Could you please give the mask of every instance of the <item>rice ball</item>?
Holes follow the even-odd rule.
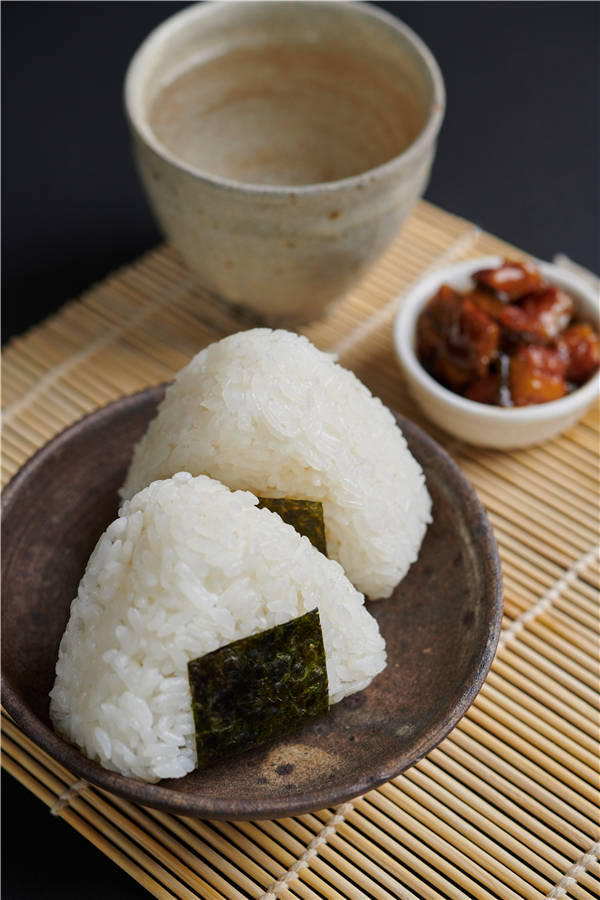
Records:
[[[386,664],[385,644],[376,622],[338,564],[322,555],[311,543],[269,510],[256,508],[257,498],[248,492],[234,492],[208,477],[178,473],[172,479],[155,482],[126,502],[98,542],[80,584],[60,646],[55,683],[51,693],[50,716],[57,731],[106,768],[148,781],[184,776],[196,767],[195,735],[187,663],[233,641],[284,623],[318,607],[322,629],[331,704],[367,686]]]
[[[411,454],[391,412],[349,371],[338,365],[330,355],[316,349],[305,337],[283,330],[261,328],[233,334],[199,352],[176,377],[141,442],[137,445],[121,495],[126,499],[155,479],[167,478],[179,471],[209,475],[234,489],[248,490],[260,497],[283,497],[323,501],[328,556],[338,561],[355,587],[372,598],[389,596],[416,559],[430,518],[431,504],[422,469]]]

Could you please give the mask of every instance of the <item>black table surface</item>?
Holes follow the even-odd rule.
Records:
[[[117,267],[157,244],[160,238],[135,173],[122,106],[122,82],[128,60],[149,30],[187,4],[175,2],[9,2],[2,4],[3,210],[3,341],[23,331]],[[544,259],[561,251],[593,270],[599,270],[600,215],[597,168],[600,157],[598,4],[584,2],[400,2],[379,4],[403,19],[424,39],[438,60],[446,82],[449,105],[426,198]],[[129,898],[148,894],[10,777],[3,774],[3,900],[38,898]]]

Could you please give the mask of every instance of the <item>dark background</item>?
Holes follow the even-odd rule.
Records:
[[[118,266],[132,260],[160,240],[134,171],[122,105],[122,82],[128,60],[151,28],[187,4],[175,2],[11,2],[2,4],[2,65],[3,185],[2,283],[3,341],[24,330]],[[562,251],[597,272],[600,226],[598,163],[600,159],[599,6],[588,2],[399,2],[379,4],[401,17],[424,39],[438,60],[446,82],[448,106],[427,198],[544,259]],[[144,898],[147,893],[11,778],[3,774],[3,899]]]
[[[160,239],[139,185],[129,150],[129,139],[122,108],[122,82],[128,60],[144,36],[159,22],[187,4],[155,2],[12,2],[3,4],[3,292],[4,340],[32,324],[119,265],[133,259]],[[565,2],[415,2],[380,4],[400,16],[420,34],[438,59],[447,85],[448,107],[427,198],[547,260],[560,250],[596,271],[598,267],[599,208],[597,166],[599,157],[598,6],[593,3]]]

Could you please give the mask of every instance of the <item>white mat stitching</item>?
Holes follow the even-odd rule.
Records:
[[[536,618],[542,613],[549,610],[564,588],[573,582],[594,560],[600,552],[600,545],[596,545],[573,564],[567,572],[531,607],[520,615],[506,628],[501,631],[497,653],[509,642],[514,639],[521,630],[531,621]]]
[[[563,877],[546,896],[546,900],[556,900],[565,896],[569,890],[593,863],[597,861],[600,854],[600,842],[595,842],[589,850],[567,871]]]
[[[341,805],[321,830],[308,845],[305,851],[283,875],[261,896],[258,900],[277,900],[278,893],[297,877],[302,869],[309,867],[312,860],[317,854],[319,850],[335,832],[337,827],[344,822],[346,817],[354,807],[354,802],[348,802]]]
[[[58,796],[54,804],[49,808],[50,815],[57,816],[64,807],[70,804],[72,798],[79,795],[90,786],[88,782],[82,779],[80,779],[72,783],[69,788]]]

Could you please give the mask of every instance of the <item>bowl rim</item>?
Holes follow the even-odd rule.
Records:
[[[192,20],[204,17],[222,5],[222,0],[209,0],[203,3],[195,3],[169,17],[150,32],[133,55],[126,71],[123,94],[126,115],[132,131],[164,161],[208,186],[230,192],[241,192],[255,197],[286,198],[290,196],[308,196],[325,194],[353,188],[365,180],[390,175],[419,157],[436,138],[444,118],[446,103],[445,85],[439,65],[424,41],[406,24],[391,13],[360,0],[336,0],[336,7],[380,21],[404,37],[425,65],[432,87],[432,97],[426,122],[414,141],[401,153],[382,164],[346,178],[331,181],[298,185],[262,185],[219,176],[193,166],[172,153],[156,137],[139,108],[137,82],[141,78],[146,59],[172,35]],[[302,6],[322,4],[304,0]],[[229,5],[234,6],[237,0],[230,0]],[[274,0],[262,0],[263,4]]]
[[[397,357],[409,377],[418,382],[421,387],[443,404],[471,417],[484,419],[488,422],[511,424],[551,421],[573,413],[591,404],[600,390],[600,372],[596,373],[585,383],[566,396],[546,403],[519,407],[502,407],[471,400],[455,393],[438,382],[427,372],[418,359],[414,347],[415,328],[418,315],[429,300],[443,283],[464,280],[480,269],[496,267],[505,257],[495,254],[465,260],[437,269],[420,279],[410,287],[395,318],[393,330],[393,340]],[[600,315],[597,310],[597,300],[593,287],[577,274],[557,265],[533,258],[534,262],[548,281],[575,295],[586,309],[585,317],[595,320],[597,328]]]
[[[473,657],[471,667],[455,696],[450,715],[436,719],[411,750],[402,764],[378,768],[375,762],[372,770],[341,792],[333,786],[317,786],[296,798],[267,799],[257,803],[250,809],[243,809],[241,802],[234,809],[231,800],[184,793],[157,783],[148,783],[105,769],[61,737],[21,700],[2,664],[0,680],[4,706],[17,725],[44,751],[74,775],[130,801],[176,814],[202,818],[241,820],[271,819],[303,814],[342,803],[381,785],[416,763],[439,744],[464,716],[482,688],[493,661],[500,636],[503,612],[503,588],[500,558],[493,528],[475,489],[448,453],[420,427],[405,417],[393,412],[396,422],[405,434],[410,434],[420,443],[424,453],[432,455],[441,463],[445,483],[458,485],[472,529],[478,533],[482,551],[482,566],[487,584],[485,619],[487,637]],[[140,390],[93,411],[62,431],[36,452],[13,477],[2,493],[2,521],[16,501],[20,484],[83,427],[97,426],[119,410],[129,413],[145,400],[159,401],[163,397],[165,385]]]

